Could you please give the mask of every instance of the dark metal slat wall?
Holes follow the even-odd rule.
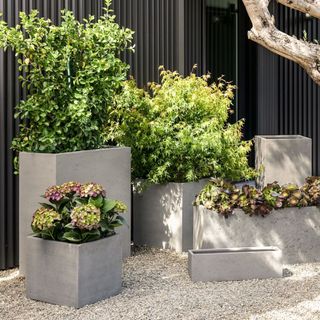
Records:
[[[320,149],[320,87],[316,85],[304,71],[303,69],[296,64],[286,59],[277,56],[258,46],[257,59],[257,81],[256,126],[257,134],[299,134],[313,138],[313,174],[320,174],[320,159],[319,155]],[[303,38],[304,31],[307,31],[308,39],[311,41],[320,39],[320,21],[315,19],[308,18],[303,14],[280,5],[273,5],[274,12],[278,26],[283,31],[291,35],[295,35],[299,38]]]
[[[204,8],[204,0],[114,0],[113,8],[121,25],[131,28],[136,31],[135,36],[136,50],[135,54],[128,53],[124,55],[124,59],[131,65],[131,74],[136,78],[139,85],[144,85],[150,81],[159,81],[158,70],[159,65],[163,65],[167,68],[185,73],[190,71],[194,63],[200,63],[199,70],[206,69],[200,64],[204,64],[203,24],[202,17],[192,15],[195,11],[198,15]],[[14,56],[11,52],[4,53],[0,51],[0,269],[15,267],[18,263],[18,178],[13,175],[13,169],[12,165],[13,155],[10,149],[11,142],[18,129],[18,123],[13,119],[14,108],[21,98],[25,97],[25,92],[21,91],[18,81],[18,72]],[[77,18],[81,19],[91,14],[98,16],[102,15],[103,0],[18,0],[12,1],[0,0],[0,10],[4,15],[4,19],[12,26],[18,23],[18,13],[22,11],[29,12],[33,9],[39,9],[40,15],[52,20],[56,23],[60,22],[60,10],[66,8],[74,11]]]

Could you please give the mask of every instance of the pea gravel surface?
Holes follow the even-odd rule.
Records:
[[[218,319],[276,319],[297,320],[320,319],[320,263],[286,266],[283,279],[255,280],[231,282],[192,283],[189,278],[187,270],[187,256],[165,251],[144,248],[140,248],[124,263],[123,292],[119,295],[78,310],[67,307],[63,307],[30,300],[25,297],[25,284],[24,279],[19,277],[16,269],[0,272],[0,320],[23,319],[84,320],[126,319],[124,320],[155,319],[191,319],[203,320]]]

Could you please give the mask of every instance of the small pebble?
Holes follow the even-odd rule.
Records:
[[[58,306],[30,300],[25,297],[25,281],[17,276],[17,270],[0,271],[0,320],[7,320],[114,320],[169,320],[173,319],[194,320],[218,320],[222,319],[239,320],[281,320],[320,320],[320,263],[293,265],[285,266],[285,276],[281,279],[256,280],[231,282],[192,283],[188,275],[186,255],[180,255],[169,251],[144,248],[140,248],[135,251],[133,256],[127,259],[124,265],[123,284],[123,291],[119,295],[78,310],[68,307]]]

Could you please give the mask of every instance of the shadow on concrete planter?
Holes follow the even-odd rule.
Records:
[[[151,247],[172,249],[178,252],[186,251],[192,248],[193,217],[192,212],[192,204],[196,196],[209,180],[204,179],[199,182],[183,183],[169,183],[161,185],[152,185],[142,192],[140,192],[134,187],[133,202],[133,219],[134,241],[135,245],[146,245]]]
[[[113,236],[96,241],[80,244],[75,244],[41,239],[30,236],[27,238],[28,252],[26,263],[26,293],[28,298],[54,304],[70,306],[77,308],[90,304],[117,294],[121,291],[122,281],[122,256],[120,239],[118,235]]]
[[[110,198],[123,201],[128,207],[128,211],[123,216],[126,220],[129,226],[125,225],[120,228],[119,232],[121,240],[123,256],[127,258],[130,254],[131,234],[130,228],[131,224],[131,153],[130,148],[106,148],[104,149],[83,151],[54,154],[38,153],[29,153],[23,152],[19,154],[19,267],[20,275],[25,275],[25,263],[27,252],[26,242],[27,236],[32,233],[31,224],[33,213],[39,208],[39,202],[43,202],[44,199],[40,197],[48,187],[70,181],[76,181],[81,183],[90,182],[100,183],[106,190],[108,199]]]
[[[304,184],[305,178],[312,175],[312,139],[298,135],[271,135],[267,136],[256,136],[255,139],[256,168],[258,169],[262,166],[263,170],[260,176],[257,180],[259,187],[263,187],[268,183],[276,181],[281,185],[290,183],[294,183],[300,186]]]
[[[276,247],[250,247],[248,248],[237,248],[215,249],[190,250],[188,255],[189,273],[192,281],[230,281],[256,279],[277,278],[282,277],[283,272],[282,257],[282,252]]]
[[[295,208],[287,208],[271,212],[271,214],[265,217],[247,215],[241,210],[237,209],[231,217],[226,218],[214,211],[210,211],[202,206],[194,206],[194,220],[193,243],[194,249],[230,248],[235,247],[250,247],[275,246],[282,250],[283,256],[283,263],[288,264],[312,262],[320,261],[319,249],[320,245],[320,211],[317,207]]]

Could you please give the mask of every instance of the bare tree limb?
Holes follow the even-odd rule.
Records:
[[[310,15],[316,18],[320,18],[320,0],[278,0],[276,1],[280,3],[283,5]]]
[[[282,32],[275,27],[274,18],[270,13],[268,7],[270,0],[242,0],[245,6],[253,26],[252,27],[248,34],[249,39],[253,40],[271,51],[281,56],[291,60],[297,63],[306,70],[306,71],[315,82],[320,85],[320,46],[314,43],[310,43],[303,40],[300,40],[295,37]],[[284,4],[287,6],[296,8],[299,7],[300,11],[307,10],[310,14],[311,8],[306,5],[312,5],[312,12],[320,11],[320,1],[316,0],[279,0],[277,1]],[[319,7],[316,8],[317,3]]]

